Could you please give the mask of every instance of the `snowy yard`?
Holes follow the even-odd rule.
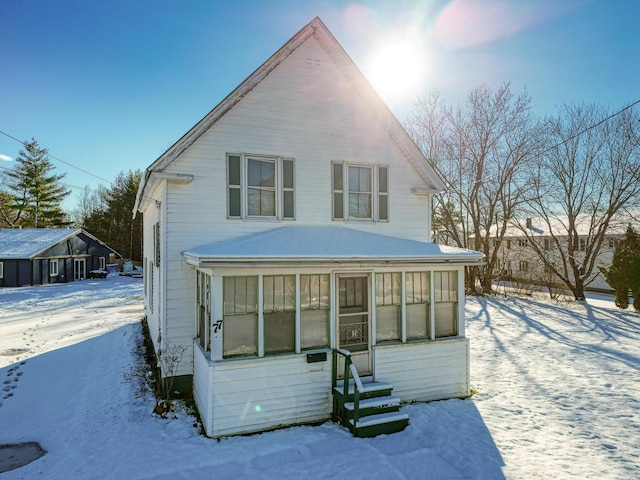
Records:
[[[592,299],[587,306],[524,298],[467,298],[468,334],[472,340],[472,386],[478,393],[473,398],[404,406],[412,422],[403,433],[358,440],[336,424],[295,427],[252,436],[227,438],[217,441],[200,436],[193,418],[180,411],[176,419],[164,420],[152,415],[153,399],[135,394],[136,386],[124,381],[124,374],[139,358],[135,351],[141,337],[142,281],[119,276],[106,279],[40,287],[0,289],[0,444],[38,441],[48,453],[28,466],[0,474],[0,479],[124,478],[129,479],[484,479],[581,478],[616,479],[640,478],[640,314],[618,311],[609,301]]]

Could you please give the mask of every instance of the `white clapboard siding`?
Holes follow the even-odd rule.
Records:
[[[329,358],[326,362],[306,363],[306,355],[287,356],[259,359],[243,359],[208,364],[212,375],[212,409],[211,430],[206,431],[209,436],[219,436],[256,431],[287,425],[325,420],[330,417],[332,405],[330,392],[331,378],[331,364]],[[207,387],[203,386],[198,388],[202,393]],[[208,405],[204,400],[198,404]]]
[[[331,220],[331,161],[387,165],[389,169],[389,222],[356,222],[348,226],[368,231],[416,240],[428,241],[428,200],[411,194],[411,189],[427,186],[372,108],[372,100],[355,91],[352,84],[317,40],[311,38],[294,52],[166,169],[165,174],[193,174],[193,181],[185,183],[166,181],[151,195],[162,204],[158,210],[154,202],[148,202],[144,214],[160,212],[165,248],[162,269],[164,291],[160,310],[165,320],[151,320],[155,330],[167,327],[163,340],[186,345],[190,350],[195,333],[194,269],[183,261],[181,253],[188,249],[285,225],[342,225]],[[226,214],[226,156],[230,151],[295,158],[295,187],[296,221],[228,220]],[[193,364],[190,356],[181,363],[178,374],[192,374]],[[145,237],[145,255],[152,256],[153,239]],[[151,231],[150,226],[145,217],[145,231]]]
[[[392,346],[377,346],[375,350],[375,374],[377,379],[393,384],[395,394],[403,401],[427,401],[455,397],[464,397],[469,395],[468,365],[468,339],[457,339]]]
[[[213,392],[212,370],[209,366],[209,361],[206,354],[196,340],[193,344],[194,359],[193,364],[193,396],[198,409],[199,415],[206,432],[210,432],[211,428]]]

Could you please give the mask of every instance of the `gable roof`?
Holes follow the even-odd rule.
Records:
[[[118,255],[118,253],[96,238],[87,232],[81,229],[41,228],[21,228],[17,229],[0,229],[0,259],[30,259],[36,257],[50,248],[75,236],[82,233],[95,241],[108,248]]]
[[[146,169],[138,190],[133,212],[134,216],[138,210],[151,174],[155,172],[162,172],[233,108],[265,78],[310,37],[314,35],[350,82],[354,85],[354,92],[365,97],[375,117],[386,129],[388,133],[425,182],[433,186],[428,193],[437,193],[444,190],[444,184],[415,143],[346,52],[320,19],[316,17],[298,32],[282,47],[257,69],[211,111]]]
[[[344,263],[349,261],[358,262],[372,262],[376,261],[426,263],[448,262],[454,264],[476,264],[484,259],[484,255],[474,251],[436,244],[405,239],[338,226],[285,226],[195,248],[182,252],[189,262],[198,264],[244,262],[329,262],[335,260]]]

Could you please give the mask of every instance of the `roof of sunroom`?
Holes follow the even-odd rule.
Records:
[[[446,262],[462,264],[477,263],[484,259],[483,254],[470,250],[367,232],[351,228],[335,226],[284,226],[187,250],[183,254],[191,264],[219,263],[274,262],[282,263],[295,262],[373,262],[377,261],[398,263],[403,262],[435,263]]]

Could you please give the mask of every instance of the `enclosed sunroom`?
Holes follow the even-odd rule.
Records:
[[[279,426],[322,421],[332,416],[332,376],[342,377],[346,353],[362,382],[383,382],[393,386],[393,392],[401,402],[420,401],[469,396],[469,356],[464,324],[464,266],[482,261],[478,252],[376,234],[344,227],[299,226],[278,228],[189,250],[183,253],[187,263],[196,267],[196,338],[194,342],[194,395],[208,436],[219,436],[263,430]]]

